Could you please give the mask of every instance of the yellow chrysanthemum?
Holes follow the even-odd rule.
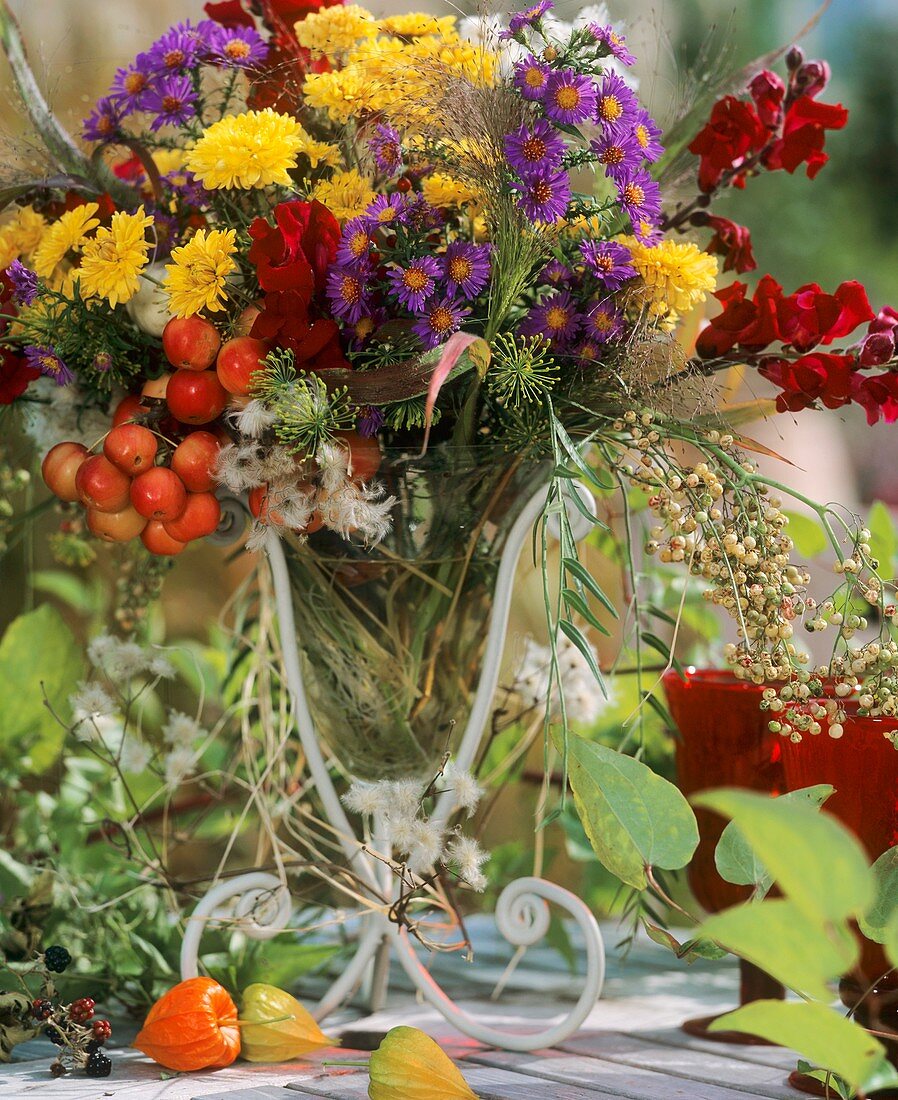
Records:
[[[477,196],[475,191],[466,184],[440,172],[433,172],[422,180],[421,188],[425,199],[433,206],[440,208],[448,208],[462,205],[476,200]]]
[[[36,250],[46,232],[47,224],[45,219],[30,206],[15,209],[13,216],[0,228],[0,270],[4,270],[16,259],[23,256],[30,257]]]
[[[653,315],[671,326],[682,316],[689,313],[715,288],[718,271],[717,258],[702,251],[694,244],[664,240],[655,245],[646,245],[631,236],[622,240],[631,251],[634,265],[643,282],[632,290]]]
[[[226,279],[237,267],[232,255],[236,252],[235,230],[198,230],[186,244],[172,251],[172,264],[166,265],[167,275],[164,285],[169,294],[169,311],[179,317],[189,317],[204,309],[215,313],[223,308],[222,301],[227,297],[225,289]]]
[[[112,215],[110,228],[100,227],[94,237],[85,244],[79,269],[79,283],[82,296],[86,298],[103,298],[113,307],[130,299],[138,289],[140,273],[147,263],[150,244],[145,238],[145,230],[153,224],[154,217],[146,214],[142,205],[134,214],[119,212]]]
[[[355,65],[350,65],[342,70],[308,75],[303,86],[303,95],[308,106],[327,111],[329,118],[339,124],[345,124],[365,109],[377,109],[371,97],[373,82]]]
[[[456,18],[452,16],[437,17],[427,13],[419,12],[394,15],[383,19],[380,24],[381,29],[391,35],[408,38],[430,35],[439,36],[445,39],[455,39],[455,30]]]
[[[250,111],[237,115],[226,116],[209,127],[188,154],[186,166],[208,189],[243,189],[260,188],[275,184],[290,186],[292,182],[287,170],[296,167],[296,156],[301,146],[301,127],[294,117],[266,108],[259,111]]]
[[[375,197],[371,179],[353,169],[348,171],[339,171],[334,173],[329,180],[322,180],[316,186],[311,197],[326,205],[339,221],[346,221],[361,214]]]
[[[301,143],[299,152],[308,158],[313,169],[321,165],[332,168],[338,166],[342,160],[342,154],[338,146],[333,144],[316,140],[304,131],[301,135]]]
[[[101,224],[95,216],[99,208],[97,203],[86,203],[64,213],[45,233],[34,255],[34,269],[40,277],[47,279],[70,251],[79,251],[87,239],[87,234]]]
[[[155,149],[152,154],[152,159],[161,176],[184,168],[188,153],[183,149]]]
[[[314,56],[331,55],[348,51],[361,39],[374,37],[378,30],[378,24],[370,12],[358,5],[336,5],[308,15],[295,25],[295,32],[300,45],[310,50]]]

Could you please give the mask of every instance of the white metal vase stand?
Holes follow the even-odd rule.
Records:
[[[362,910],[356,952],[313,1011],[319,1021],[346,1003],[387,948],[392,950],[417,991],[463,1034],[488,1045],[519,1052],[551,1047],[578,1030],[600,995],[604,981],[605,957],[601,932],[591,910],[573,893],[541,878],[527,877],[512,881],[500,894],[494,914],[498,931],[510,944],[523,949],[542,940],[550,927],[549,902],[556,905],[578,924],[585,946],[585,971],[582,990],[576,1004],[560,1019],[531,1032],[506,1032],[487,1025],[453,1003],[420,961],[405,928],[389,918],[383,907]],[[282,651],[297,729],[312,778],[326,815],[340,841],[348,863],[374,896],[397,896],[399,885],[389,865],[365,849],[343,808],[320,745],[306,695],[294,622],[292,596],[286,560],[279,538],[271,533],[266,547],[272,572]],[[180,962],[182,980],[197,976],[200,941],[208,923],[225,921],[253,939],[264,940],[285,932],[294,910],[287,882],[268,872],[253,872],[218,882],[202,898],[187,921]],[[515,573],[520,554],[545,504],[545,489],[531,498],[509,533],[498,570],[491,617],[480,677],[469,718],[454,759],[465,770],[473,764],[492,707],[506,635]],[[440,795],[430,820],[445,824],[452,813],[452,791]],[[574,537],[581,540],[591,527],[571,501],[567,509]],[[584,486],[573,486],[590,509],[594,509],[593,497]]]

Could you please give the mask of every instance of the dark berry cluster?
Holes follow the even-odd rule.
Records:
[[[113,1032],[108,1020],[95,1018],[96,1001],[90,997],[80,997],[69,1003],[62,1003],[54,982],[54,975],[63,973],[72,962],[70,952],[60,945],[52,945],[37,956],[29,972],[41,979],[41,994],[31,999],[19,997],[21,1008],[16,1010],[25,1025],[27,1021],[37,1034],[40,1029],[60,1050],[50,1067],[51,1076],[58,1078],[75,1069],[83,1069],[86,1075],[93,1078],[109,1077],[113,1063],[102,1048]]]

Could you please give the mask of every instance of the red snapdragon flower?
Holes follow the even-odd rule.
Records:
[[[249,235],[254,240],[247,257],[255,265],[260,286],[267,291],[293,291],[299,293],[307,306],[315,292],[323,289],[328,266],[335,259],[340,236],[339,225],[331,212],[321,203],[296,200],[280,204],[274,210],[276,226],[259,216],[249,226]]]
[[[725,306],[723,312],[712,320],[697,338],[697,353],[704,358],[713,358],[725,354],[738,345],[747,350],[761,350],[780,339],[778,314],[783,288],[768,274],[761,278],[752,299],[746,298],[747,285],[738,281],[716,292],[714,296]]]
[[[867,376],[856,373],[852,376],[852,400],[862,406],[865,410],[868,424],[872,425],[883,419],[888,423],[894,423],[898,418],[898,373],[887,372],[879,375]]]
[[[706,251],[724,256],[723,271],[734,270],[740,274],[756,269],[757,265],[753,253],[750,232],[748,228],[723,217],[710,215],[705,223],[714,230],[714,235],[706,247]]]
[[[730,94],[714,104],[709,121],[688,146],[689,150],[700,157],[699,180],[700,189],[705,192],[711,192],[719,183],[724,174],[739,168],[746,160],[763,148],[768,138],[768,132],[753,106]],[[732,181],[734,186],[745,187],[745,177],[740,172]]]
[[[771,170],[784,169],[791,174],[802,164],[807,164],[806,173],[809,178],[814,179],[829,158],[824,151],[825,131],[842,129],[848,121],[848,111],[840,104],[824,104],[808,95],[802,95],[792,103],[786,114],[781,137],[765,153],[763,159],[764,166]]]
[[[763,70],[752,79],[747,87],[754,101],[758,116],[765,126],[772,128],[777,126],[782,116],[782,110],[786,92],[786,86],[783,80],[776,74],[768,70]]]
[[[204,5],[204,10],[207,16],[212,20],[227,28],[234,28],[243,26],[254,27],[255,21],[239,0],[220,0],[220,2],[209,2]]]
[[[40,372],[30,366],[26,360],[9,349],[0,347],[0,405],[9,405],[25,392],[31,382],[40,377]]]
[[[852,332],[861,324],[873,320],[874,316],[863,285],[855,281],[846,281],[839,286],[833,295],[825,294],[817,284],[807,284],[782,301],[780,308],[780,332],[783,340],[794,345],[799,350],[808,350],[820,343],[827,344]]]
[[[760,373],[783,390],[777,397],[777,408],[779,412],[789,411],[796,412],[809,407],[819,400],[826,408],[835,409],[851,403],[852,397],[852,376],[855,363],[853,356],[814,352],[803,356],[794,362],[774,357],[764,360],[758,369]]]

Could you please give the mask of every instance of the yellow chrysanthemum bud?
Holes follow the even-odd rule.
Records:
[[[434,1040],[416,1028],[402,1026],[391,1029],[371,1057],[369,1065],[370,1080],[368,1092],[370,1100],[479,1100],[458,1069]]]
[[[290,994],[276,987],[262,983],[254,983],[244,990],[240,1015],[241,1037],[241,1057],[253,1062],[280,1062],[303,1057],[317,1050],[338,1045],[338,1041],[325,1035],[309,1012]]]

